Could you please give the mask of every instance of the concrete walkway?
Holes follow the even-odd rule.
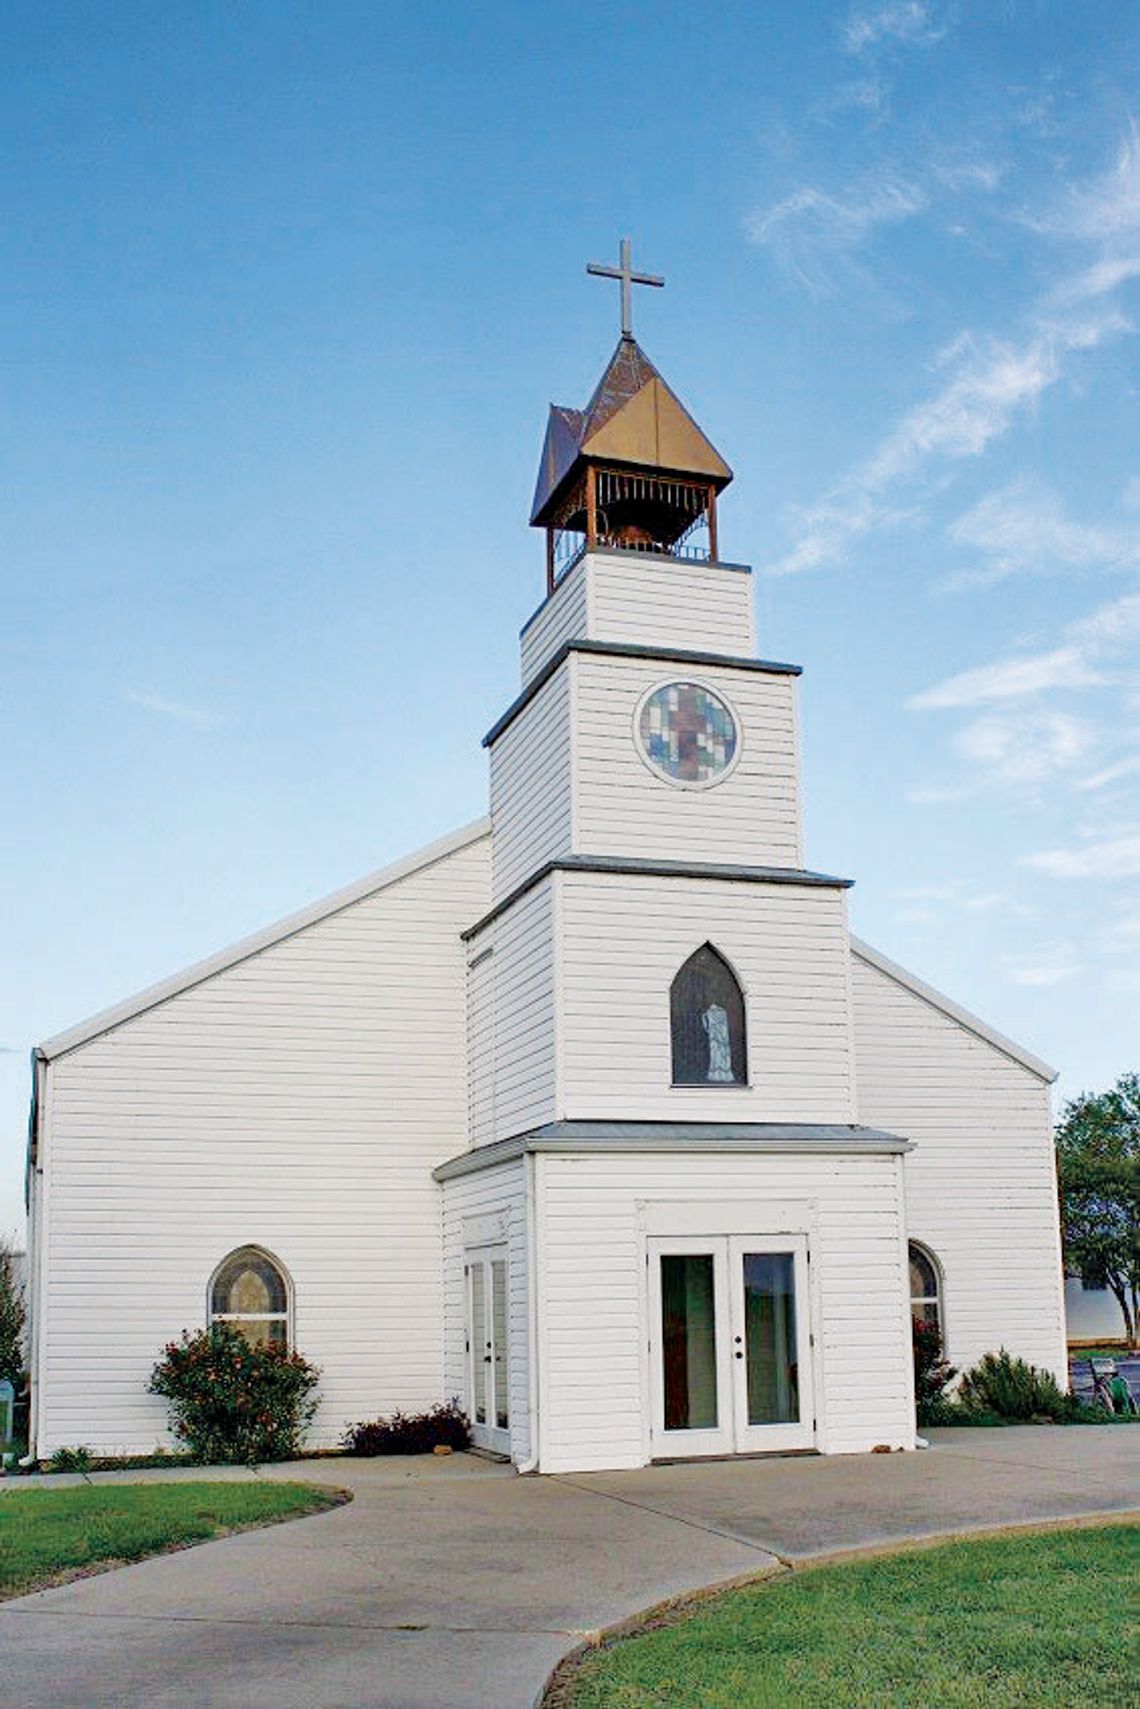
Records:
[[[6,1694],[27,1709],[479,1709],[531,1709],[553,1664],[585,1635],[665,1598],[713,1583],[840,1549],[922,1534],[1140,1507],[1140,1427],[939,1432],[931,1453],[827,1459],[756,1460],[654,1467],[639,1472],[519,1479],[510,1469],[469,1457],[399,1461],[312,1461],[262,1474],[351,1486],[352,1504],[294,1523],[241,1535],[0,1605],[0,1650]]]

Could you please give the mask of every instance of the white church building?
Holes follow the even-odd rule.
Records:
[[[460,1397],[479,1444],[540,1473],[636,1467],[657,1459],[795,1450],[845,1454],[915,1445],[911,1315],[936,1316],[959,1367],[1002,1345],[1064,1379],[1067,1356],[1047,1065],[848,932],[846,878],[808,869],[802,847],[795,666],[758,657],[750,571],[719,556],[716,502],[732,473],[633,339],[627,314],[619,346],[585,410],[552,407],[531,520],[547,537],[547,595],[521,631],[521,689],[483,740],[490,760],[490,815],[48,1041],[36,1053],[29,1159],[34,1453],[82,1442],[102,1455],[148,1452],[167,1440],[165,1403],[147,1393],[148,1374],[166,1341],[218,1317],[297,1348],[322,1368],[313,1445],[334,1446],[349,1423]]]

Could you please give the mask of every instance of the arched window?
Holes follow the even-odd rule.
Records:
[[[744,1085],[747,1079],[745,1008],[741,988],[727,961],[707,942],[684,963],[672,982],[670,995],[672,1052],[672,1080],[675,1085]]]
[[[257,1247],[247,1246],[237,1250],[224,1259],[211,1280],[209,1295],[210,1323],[229,1322],[253,1344],[287,1346],[289,1342],[289,1289],[284,1271],[269,1254]]]
[[[938,1266],[931,1253],[917,1243],[911,1242],[908,1247],[911,1314],[914,1319],[927,1322],[943,1333],[940,1274]]]

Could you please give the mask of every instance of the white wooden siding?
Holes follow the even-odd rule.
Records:
[[[332,1445],[349,1422],[402,1408],[418,1410],[440,1399],[443,1375],[441,1201],[430,1169],[462,1148],[466,1124],[464,951],[459,934],[489,903],[489,846],[483,838],[128,1020],[50,1064],[43,1159],[38,1394],[41,1454],[80,1441],[103,1453],[148,1451],[165,1438],[165,1405],[144,1389],[164,1342],[205,1321],[207,1281],[222,1256],[247,1242],[262,1245],[278,1257],[293,1279],[297,1346],[322,1367],[321,1406],[312,1441]]]
[[[916,1141],[905,1168],[909,1235],[933,1251],[944,1273],[946,1348],[953,1363],[964,1368],[999,1346],[1065,1377],[1065,1329],[1048,1086],[1032,1071],[855,953],[852,968],[860,1120],[888,1128]]]
[[[598,551],[584,555],[525,626],[520,637],[522,681],[525,687],[567,640],[581,639],[712,652],[726,656],[752,658],[756,650],[755,610],[751,574],[747,568],[708,564],[641,554]]]
[[[468,1035],[471,1042],[471,1143],[475,1145],[514,1135],[554,1118],[557,1053],[554,1005],[555,983],[554,904],[553,877],[549,877],[487,926],[469,946],[470,960],[468,999]]]
[[[574,845],[576,852],[789,867],[801,865],[793,677],[702,667],[694,669],[617,656],[575,655]],[[640,698],[654,686],[680,678],[702,682],[735,710],[741,743],[739,760],[730,774],[710,789],[677,788],[648,767],[636,744],[635,721]]]
[[[563,644],[569,640],[586,638],[589,632],[587,613],[588,587],[586,560],[581,558],[570,572],[566,574],[521,632],[520,641],[522,686],[526,686]]]
[[[493,896],[498,901],[546,861],[570,852],[572,835],[571,772],[572,740],[571,733],[572,675],[569,663],[563,664],[497,739],[491,751],[491,796],[493,828]]]
[[[853,1120],[846,938],[842,891],[821,887],[565,872],[557,874],[561,912],[558,1020],[561,1041],[558,1117],[710,1121],[772,1121],[845,1122]],[[672,1087],[669,987],[684,960],[707,940],[728,958],[745,988],[750,1087]]]
[[[902,1159],[896,1156],[658,1154],[651,1156],[611,1153],[603,1155],[541,1156],[537,1159],[538,1249],[541,1255],[539,1315],[541,1470],[559,1472],[638,1466],[649,1457],[648,1328],[644,1281],[646,1256],[638,1206],[668,1199],[685,1203],[694,1233],[701,1233],[700,1201],[748,1201],[738,1233],[766,1233],[751,1205],[759,1199],[808,1201],[816,1358],[818,1445],[824,1453],[864,1452],[880,1443],[911,1447],[914,1437],[909,1320],[903,1257]]]
[[[756,640],[752,579],[749,570],[634,553],[618,554],[599,552],[589,555],[590,596],[589,613],[591,639],[681,648],[742,657],[755,656]]]
[[[445,1389],[448,1396],[459,1396],[465,1405],[469,1403],[467,1357],[467,1298],[464,1275],[465,1253],[470,1246],[495,1244],[495,1235],[487,1236],[481,1226],[501,1216],[502,1239],[508,1245],[509,1297],[508,1368],[512,1460],[521,1465],[530,1457],[528,1241],[524,1158],[455,1179],[443,1184]],[[480,1228],[476,1239],[466,1238],[473,1224]]]

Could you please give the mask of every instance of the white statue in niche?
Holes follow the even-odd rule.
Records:
[[[701,1020],[708,1039],[709,1053],[708,1081],[715,1083],[732,1083],[735,1078],[732,1066],[731,1047],[727,1012],[722,1006],[713,1003],[702,1013]]]

